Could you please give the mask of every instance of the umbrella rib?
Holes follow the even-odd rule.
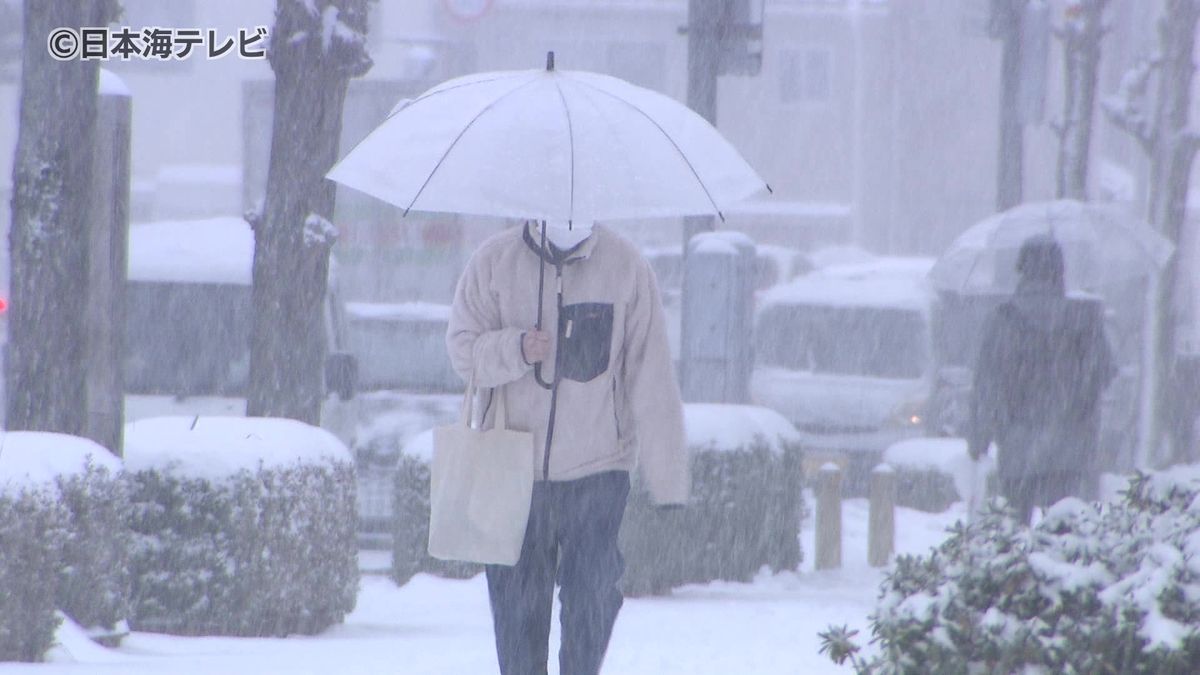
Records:
[[[428,175],[404,212],[403,216],[406,217],[443,163],[450,153],[456,146],[459,141],[471,127],[477,121],[487,112],[499,103],[518,91],[536,82],[536,77],[512,89],[498,97],[478,112],[463,128],[454,139]]]
[[[484,80],[474,81],[460,84],[433,92],[428,92],[412,100],[403,108],[390,112],[384,121],[389,120],[397,114],[417,103],[432,97],[438,94],[468,86],[506,79],[506,77],[497,77]],[[373,136],[380,127],[377,127],[357,142],[345,156],[349,156],[361,145]]]
[[[719,217],[724,222],[725,218],[719,207],[691,162],[668,132],[652,117],[638,106],[623,98],[596,86],[578,79],[572,81],[584,87],[592,89],[612,98],[630,107],[647,119],[670,143],[691,171]]]
[[[555,85],[562,103],[567,124],[570,155],[570,196],[568,225],[573,220],[574,210],[575,186],[575,152],[573,131],[573,127],[570,112],[560,84],[556,81]]]
[[[389,119],[402,110],[423,101],[444,93],[456,90],[461,88],[489,83],[505,79],[509,79],[526,73],[522,71],[518,71],[504,76],[478,80],[467,82],[425,93],[411,101],[407,106],[388,115]]]

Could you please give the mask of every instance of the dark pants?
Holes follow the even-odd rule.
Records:
[[[1015,510],[1018,521],[1029,525],[1034,507],[1045,508],[1068,496],[1079,496],[1083,477],[1079,473],[1069,472],[1052,472],[1041,474],[1035,474],[1013,477],[1000,477],[1001,490],[1011,507]]]
[[[612,471],[571,481],[554,482],[538,481],[534,486],[530,516],[519,562],[514,567],[490,565],[486,568],[500,670],[503,675],[534,675],[547,673],[550,624],[555,580],[561,586],[561,646],[559,654],[561,675],[591,675],[598,674],[623,597],[617,586],[625,565],[616,543],[629,491],[629,472]]]

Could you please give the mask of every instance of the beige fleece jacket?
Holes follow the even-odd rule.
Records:
[[[471,257],[456,289],[447,335],[451,364],[466,382],[474,374],[477,387],[505,387],[510,429],[533,431],[536,479],[571,480],[606,471],[637,469],[655,504],[683,504],[689,496],[690,480],[680,395],[670,355],[664,315],[656,281],[649,264],[629,241],[598,224],[590,237],[570,252],[561,265],[546,263],[543,299],[543,329],[559,336],[542,368],[544,381],[552,381],[559,350],[561,372],[547,477],[543,475],[545,439],[550,416],[551,392],[535,382],[532,366],[525,362],[520,345],[522,333],[534,328],[536,319],[540,240],[525,236],[525,226],[513,227],[488,239]],[[563,315],[560,321],[555,294],[561,273]]]

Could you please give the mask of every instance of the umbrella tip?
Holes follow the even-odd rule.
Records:
[[[548,51],[546,59],[546,71],[555,71],[555,60],[553,51]]]

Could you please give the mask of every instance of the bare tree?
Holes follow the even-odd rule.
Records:
[[[22,18],[21,3],[17,0],[0,0],[0,82],[15,81],[19,75],[21,63],[22,33]]]
[[[997,177],[996,210],[1003,211],[1020,204],[1023,199],[1024,132],[1019,110],[1022,34],[1022,19],[1028,0],[990,0],[989,34],[994,39],[1002,40],[1002,50]]]
[[[1197,22],[1200,17],[1200,0],[1166,0],[1158,25],[1158,51],[1135,64],[1124,76],[1117,95],[1105,100],[1105,110],[1111,121],[1134,137],[1150,160],[1148,220],[1177,246],[1182,240],[1190,175],[1200,136],[1189,120]],[[1179,287],[1177,254],[1168,264],[1160,280],[1160,294],[1155,321],[1154,417],[1149,436],[1156,445],[1163,439],[1170,396],[1168,385],[1176,354],[1176,314],[1178,310]]]
[[[275,74],[274,115],[264,211],[249,217],[256,236],[253,275],[254,314],[247,413],[256,416],[280,416],[318,424],[324,391],[323,367],[326,348],[322,317],[330,251],[337,234],[330,222],[334,210],[335,186],[323,176],[337,158],[344,100],[350,78],[364,74],[372,64],[366,52],[367,0],[278,0],[268,59]]]
[[[1102,40],[1105,32],[1103,17],[1110,0],[1074,0],[1067,8],[1066,21],[1055,33],[1063,44],[1065,76],[1064,108],[1062,118],[1053,128],[1060,139],[1057,165],[1057,197],[1086,200],[1092,125],[1095,105]]]
[[[96,121],[98,61],[56,60],[48,54],[47,39],[55,29],[106,25],[118,10],[115,2],[84,0],[26,0],[24,7],[19,133],[13,174],[12,223],[10,234],[11,300],[6,370],[6,428],[82,434],[87,419],[84,358],[86,334],[84,321],[87,292],[87,228]]]

